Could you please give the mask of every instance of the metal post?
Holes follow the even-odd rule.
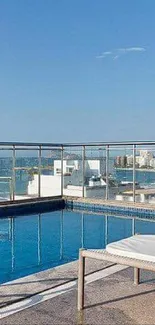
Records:
[[[84,199],[85,195],[84,191],[85,189],[85,146],[83,146],[82,149],[82,196]]]
[[[82,256],[82,248],[79,252],[79,265],[78,282],[78,310],[82,310],[84,306],[84,282],[85,266],[85,257]]]
[[[135,175],[136,177],[135,173],[135,169],[136,155],[136,147],[137,146],[133,145],[133,202],[135,202]]]
[[[14,145],[13,144],[13,149],[12,164],[12,199],[14,202],[15,198],[15,184],[16,176],[15,172],[16,158],[16,150]]]
[[[13,200],[13,189],[12,178],[9,179],[9,184],[10,196],[10,200]]]
[[[63,157],[64,153],[63,155],[64,149],[62,145],[61,152],[61,196],[63,196],[63,189],[64,185],[63,176],[64,178],[63,171]]]
[[[39,150],[38,161],[38,197],[41,197],[41,148],[43,147],[39,146]]]
[[[108,200],[109,196],[109,145],[107,145],[106,148],[106,200]]]

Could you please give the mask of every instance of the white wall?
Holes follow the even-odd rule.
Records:
[[[52,196],[61,195],[61,176],[57,175],[58,176],[50,175],[41,175],[41,195],[42,197],[47,196]],[[34,175],[34,179],[28,183],[28,195],[37,195],[38,193],[38,175]],[[65,185],[66,187],[70,180],[70,176],[65,176],[64,179],[64,187]]]
[[[79,169],[79,165],[77,160],[63,160],[63,174],[67,173],[68,171],[69,173],[69,168],[70,168],[74,169],[72,170]],[[54,175],[55,175],[59,174],[57,173],[57,169],[59,169],[60,170],[60,174],[61,172],[61,160],[54,160]]]
[[[119,194],[121,195],[116,195],[116,200],[121,201],[129,202],[133,202],[133,196],[129,196],[123,195]],[[137,195],[135,197],[135,202],[142,202],[140,197],[141,196]]]
[[[61,195],[61,176],[59,175],[41,175],[41,196],[43,197],[48,196],[52,196]],[[63,194],[69,196],[83,197],[82,196],[82,186],[74,185],[70,184],[71,180],[72,180],[72,176],[64,176],[64,185]],[[92,187],[86,186],[84,189],[84,193],[85,197],[92,197],[105,198],[106,191],[106,187],[105,185],[103,186],[98,186]],[[34,175],[34,179],[28,183],[28,195],[38,195],[38,175]],[[109,197],[110,199],[114,199],[116,194],[118,193],[118,188],[114,187],[109,189]]]
[[[90,176],[91,177],[93,175],[98,176],[99,174],[103,174],[105,171],[105,163],[104,161],[99,159],[97,160],[91,160],[91,159],[85,161],[85,170],[86,176]],[[63,173],[64,173],[68,172],[68,168],[73,168],[73,170],[78,170],[82,168],[82,161],[80,160],[63,160]],[[54,175],[58,174],[57,173],[56,169],[62,170],[61,169],[61,160],[55,160],[54,163]]]
[[[68,185],[66,189],[65,187],[63,190],[63,193],[65,196],[69,196],[82,197],[82,186],[80,186]]]
[[[105,187],[93,187],[95,188],[84,187],[84,197],[93,198],[97,197],[100,198],[105,198]],[[82,197],[82,186],[78,186],[68,185],[63,191],[64,195],[69,196]]]
[[[85,165],[85,173],[87,177],[91,177],[92,175],[97,176],[101,175],[99,174],[104,174],[105,172],[105,162],[103,160],[97,159],[99,160],[86,160]]]
[[[41,196],[43,197],[48,196],[52,196],[61,195],[61,176],[57,175],[58,176],[50,175],[41,175]],[[71,180],[71,176],[64,176],[64,187],[63,191],[64,195],[71,196],[82,197],[82,186],[72,185],[69,184]],[[85,190],[85,197],[104,197],[105,195],[105,186],[101,187],[95,187],[93,188],[85,187],[84,192]],[[29,182],[28,189],[28,195],[38,195],[38,175],[34,175],[34,179],[33,180]]]

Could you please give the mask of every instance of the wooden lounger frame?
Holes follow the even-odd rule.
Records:
[[[106,261],[115,263],[128,266],[134,268],[134,284],[138,285],[139,284],[140,274],[140,269],[148,270],[151,271],[155,271],[155,262],[145,261],[138,259],[130,258],[112,254],[109,253],[105,250],[92,250],[80,249],[79,254],[79,262],[78,283],[78,310],[82,310],[84,307],[84,286],[85,266],[85,258],[89,258]]]

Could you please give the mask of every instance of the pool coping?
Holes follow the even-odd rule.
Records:
[[[152,218],[155,217],[155,205],[151,205],[146,203],[128,202],[117,201],[101,199],[89,198],[84,198],[63,196],[56,196],[54,197],[46,197],[26,199],[20,200],[1,202],[0,205],[0,217],[4,217],[10,215],[21,215],[26,214],[41,213],[49,211],[57,210],[61,210],[65,208],[82,210],[95,212],[114,213],[118,213],[122,215],[137,216],[144,216],[148,218]]]
[[[140,204],[128,202],[108,201],[100,199],[79,198],[68,197],[64,197],[65,201],[65,207],[69,209],[75,209],[86,211],[98,212],[109,213],[118,213],[121,215],[126,215],[134,217],[134,216],[139,217],[145,216],[146,220],[148,218],[154,218],[155,216],[155,206],[153,205],[149,206],[148,204]]]
[[[57,196],[55,197],[51,197],[35,198],[12,201],[1,202],[0,205],[0,217],[2,217],[10,215],[21,215],[29,213],[30,214],[36,213],[38,212],[39,213],[56,210],[60,210],[65,208],[65,201],[61,196]]]

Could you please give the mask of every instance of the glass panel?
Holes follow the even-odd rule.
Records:
[[[0,148],[0,201],[3,201],[12,199],[12,148],[6,148],[2,146]]]
[[[54,196],[61,195],[61,149],[59,148],[46,148],[42,147],[41,154],[41,173],[40,180],[41,190],[40,194],[42,197],[49,196]]]
[[[109,183],[109,199],[124,201],[133,201],[133,150],[132,148],[128,146],[129,147],[110,147],[109,152],[110,168],[110,172],[112,176],[112,185],[110,181]]]
[[[137,146],[136,151],[136,180],[139,184],[139,189],[137,189],[136,194],[136,201],[146,203],[154,204],[155,202],[155,146]]]
[[[92,198],[100,198],[105,199],[106,195],[106,152],[105,147],[86,147],[85,152],[85,197]]]
[[[20,199],[25,199],[38,196],[38,187],[35,191],[31,191],[29,187],[35,175],[38,177],[38,148],[34,148],[26,147],[23,148],[17,147],[15,153],[15,199],[19,200]]]
[[[83,176],[82,157],[82,147],[66,147],[65,149],[64,147],[63,158],[63,186],[64,186],[63,190],[63,194],[67,196],[69,196],[82,197],[83,191]]]

